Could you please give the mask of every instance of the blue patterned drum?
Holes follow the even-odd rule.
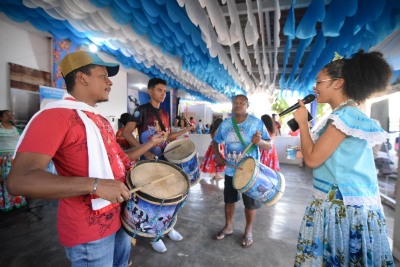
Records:
[[[283,175],[256,161],[252,157],[248,157],[241,160],[238,165],[242,169],[237,169],[236,173],[233,179],[233,185],[235,189],[260,202],[269,206],[275,204],[281,197],[285,189],[285,180]]]
[[[168,144],[164,151],[164,157],[170,162],[175,164],[183,170],[189,177],[190,181],[190,185],[193,186],[199,182],[200,178],[200,173],[199,162],[197,154],[194,143],[188,139],[180,139],[172,142]],[[172,150],[169,152],[167,151]]]
[[[133,166],[126,180],[130,190],[147,184],[174,173],[171,177],[145,187],[131,195],[131,199],[125,202],[121,218],[123,228],[130,236],[147,240],[153,242],[157,241],[171,230],[175,224],[177,219],[177,213],[183,205],[188,194],[190,186],[188,176],[179,168],[175,165],[165,161],[157,160],[145,160],[137,163]]]

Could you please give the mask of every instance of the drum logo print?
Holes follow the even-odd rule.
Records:
[[[134,229],[138,230],[142,233],[149,234],[156,234],[161,231],[169,227],[169,226],[172,221],[175,210],[175,206],[163,206],[161,209],[159,206],[148,203],[145,201],[143,201],[135,195],[132,197],[133,201],[128,202],[125,211],[125,219],[129,218],[128,224],[134,226]],[[144,211],[148,209],[148,212]]]
[[[260,184],[259,184],[257,188],[257,190],[261,195],[259,199],[268,199],[268,196],[270,193],[272,186],[268,188],[267,189],[264,185]]]

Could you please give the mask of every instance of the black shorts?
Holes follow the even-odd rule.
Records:
[[[233,178],[234,177],[225,175],[224,199],[225,204],[231,204],[236,202],[240,200],[240,194],[233,186]],[[254,210],[260,208],[262,205],[262,203],[251,198],[244,194],[242,194],[243,201],[244,207],[250,210]]]

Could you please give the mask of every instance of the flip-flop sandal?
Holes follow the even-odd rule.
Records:
[[[253,243],[253,237],[251,236],[245,237],[247,236],[243,236],[242,239],[242,245],[245,249],[246,248],[252,245]]]
[[[227,236],[229,236],[233,234],[233,232],[229,233],[227,233],[222,230],[217,233],[213,235],[213,239],[216,240],[222,240]]]

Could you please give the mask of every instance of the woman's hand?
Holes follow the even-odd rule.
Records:
[[[294,118],[299,125],[301,124],[308,123],[308,111],[305,106],[302,100],[299,99],[298,102],[300,106],[293,114]]]

